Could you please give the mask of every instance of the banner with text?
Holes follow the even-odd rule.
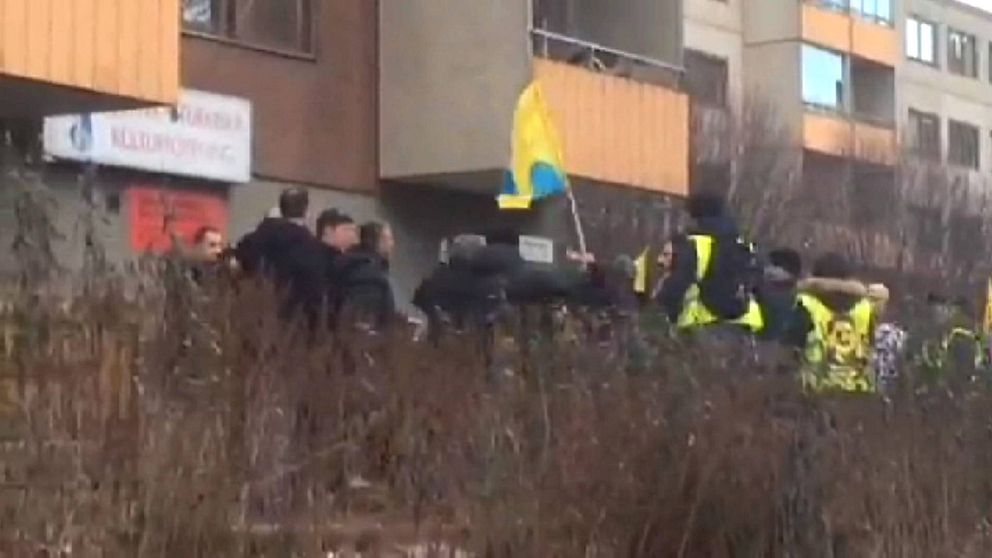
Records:
[[[177,107],[160,107],[128,111],[47,117],[44,126],[44,147],[46,155],[56,158],[222,181],[243,183],[251,180],[251,103],[244,99],[184,89]]]

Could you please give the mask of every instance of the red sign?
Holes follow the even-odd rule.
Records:
[[[128,188],[127,193],[127,200],[129,211],[131,248],[139,252],[152,252],[159,253],[169,250],[172,246],[170,229],[186,242],[191,243],[196,231],[204,226],[212,226],[222,231],[226,230],[228,218],[227,200],[223,193],[199,192],[140,186]]]

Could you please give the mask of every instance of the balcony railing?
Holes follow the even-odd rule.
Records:
[[[542,29],[531,29],[532,45],[532,52],[540,57],[584,67],[592,71],[633,79],[637,81],[662,84],[671,87],[677,87],[684,70],[681,66],[653,58],[601,45],[566,35]]]

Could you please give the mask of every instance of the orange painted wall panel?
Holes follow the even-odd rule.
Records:
[[[803,4],[802,9],[802,35],[804,40],[842,52],[849,52],[851,44],[851,30],[852,20],[850,16],[844,13],[830,10],[810,4]]]
[[[851,52],[856,55],[889,66],[895,66],[900,54],[900,43],[898,35],[895,29],[855,19],[853,23],[853,28]]]
[[[851,154],[853,128],[851,121],[843,118],[820,114],[808,113],[804,115],[803,128],[804,147],[810,150],[837,156],[847,156]]]
[[[601,181],[633,186],[676,195],[687,195],[689,180],[689,101],[684,94],[662,87],[592,72],[582,68],[543,59],[534,59],[534,76],[542,85],[553,118],[562,138],[565,162],[569,174]]]
[[[858,159],[884,164],[895,164],[897,157],[897,146],[896,133],[894,129],[858,122],[854,128],[854,144],[855,154]]]
[[[897,156],[897,148],[896,133],[894,129],[853,121],[842,117],[813,113],[805,113],[803,123],[804,147],[810,150],[842,157],[850,156],[860,160],[884,164],[894,164]]]
[[[0,74],[29,79],[152,103],[173,103],[178,97],[180,44],[179,0],[0,0]]]

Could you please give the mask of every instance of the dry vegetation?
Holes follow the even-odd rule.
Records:
[[[661,336],[647,341],[652,356],[635,367],[599,332],[574,327],[550,340],[531,331],[505,330],[494,365],[485,365],[472,338],[451,335],[438,347],[410,341],[404,331],[381,337],[313,338],[277,320],[267,288],[224,280],[194,286],[178,266],[151,262],[123,274],[106,270],[94,245],[85,270],[57,291],[39,290],[53,275],[44,192],[29,186],[17,200],[19,229],[14,250],[24,272],[18,285],[5,293],[0,328],[0,556],[202,557],[367,555],[400,556],[419,543],[436,555],[511,556],[789,557],[793,558],[991,556],[992,380],[923,387],[908,376],[888,403],[872,397],[810,398],[799,391],[788,368],[719,358]],[[743,119],[732,138],[735,156],[731,197],[756,236],[808,242],[808,231],[791,230],[779,216],[797,210],[803,195],[773,133]],[[941,198],[944,233],[927,260],[965,280],[983,272],[984,259],[957,251],[953,203],[974,207],[966,196]],[[885,232],[907,243],[923,243],[929,234],[909,219],[885,221]],[[888,204],[905,217],[910,199],[902,196]]]
[[[121,279],[92,279],[71,298],[14,296],[2,316],[3,344],[0,361],[4,385],[0,554],[15,556],[322,556],[334,549],[360,548],[368,555],[395,555],[415,542],[456,545],[478,556],[901,556],[988,556],[992,550],[987,515],[992,495],[992,398],[983,385],[934,390],[906,389],[887,405],[875,398],[809,399],[797,391],[789,374],[715,360],[660,338],[651,343],[660,353],[645,371],[625,372],[607,347],[579,337],[529,343],[526,351],[510,350],[498,369],[486,369],[465,339],[449,338],[440,349],[395,338],[350,339],[347,352],[324,338],[314,343],[272,318],[264,291],[247,284],[194,286],[173,268]]]

